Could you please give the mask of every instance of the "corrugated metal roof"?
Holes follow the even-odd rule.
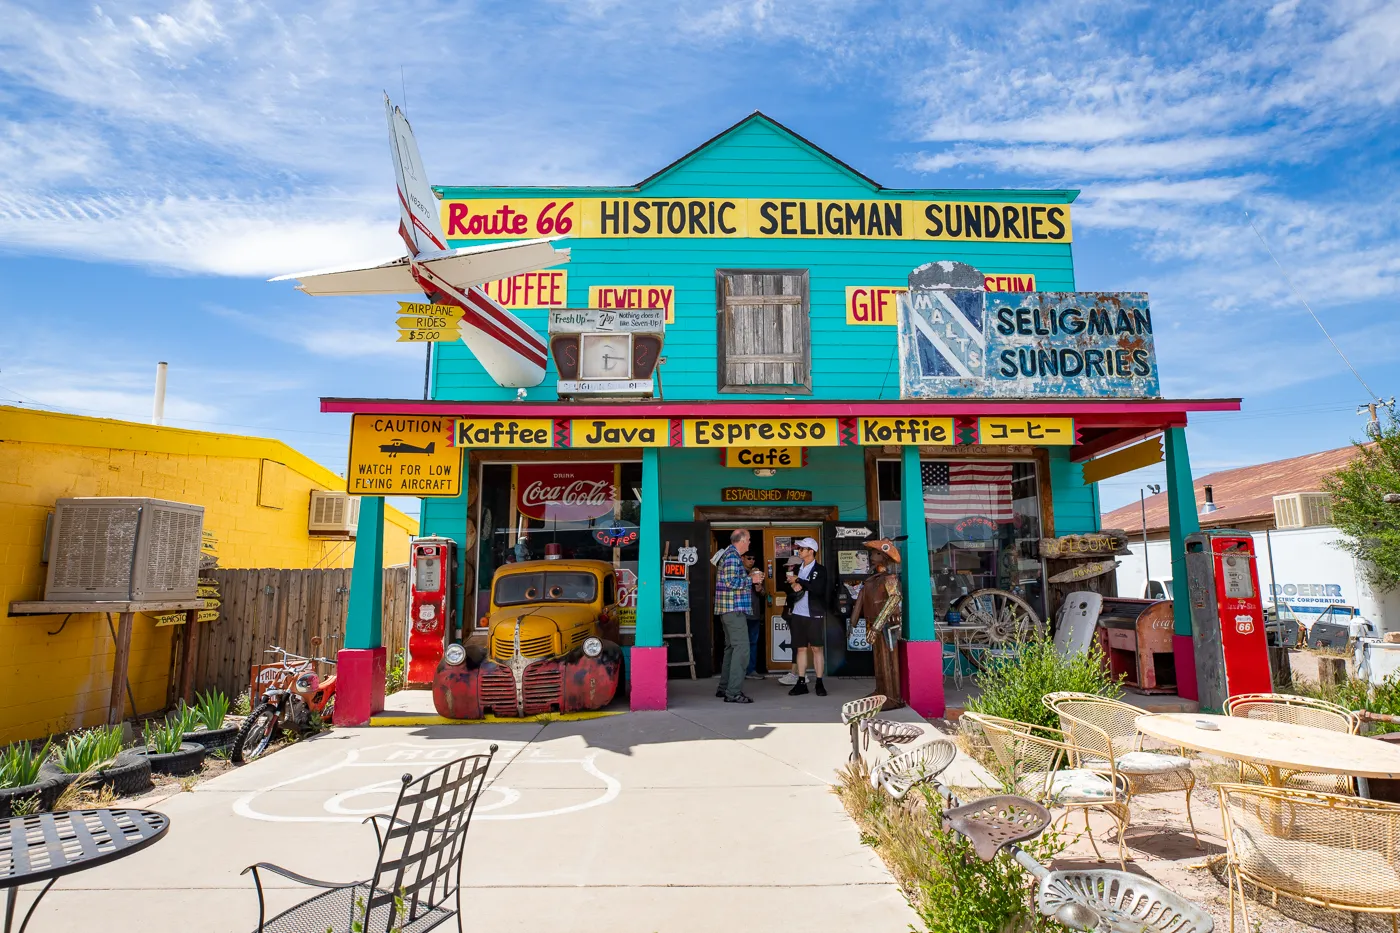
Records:
[[[1340,448],[1272,462],[1213,473],[1194,480],[1196,507],[1202,527],[1221,527],[1273,518],[1273,496],[1299,492],[1321,491],[1323,478],[1356,457],[1357,447],[1348,446]],[[1142,529],[1140,503],[1133,503],[1103,514],[1102,527],[1140,534]],[[1168,498],[1165,492],[1146,498],[1146,521],[1148,534],[1165,531],[1169,528]],[[1202,516],[1198,513],[1205,500],[1203,488],[1211,485],[1217,510]]]

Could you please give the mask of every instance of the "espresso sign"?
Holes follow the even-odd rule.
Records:
[[[813,495],[810,490],[786,488],[770,489],[739,487],[726,487],[721,490],[721,497],[723,502],[782,503],[797,503],[813,501]]]
[[[839,418],[788,419],[784,418],[756,418],[752,419],[685,419],[683,423],[684,446],[691,447],[786,446],[840,446]]]
[[[1040,543],[1041,556],[1047,559],[1086,559],[1114,555],[1125,555],[1130,553],[1128,546],[1129,542],[1127,533],[1118,529],[1096,533],[1068,535],[1055,538],[1041,538]]]

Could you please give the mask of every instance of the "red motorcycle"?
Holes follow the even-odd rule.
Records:
[[[316,662],[335,666],[335,660],[322,657],[301,657],[275,645],[264,652],[280,655],[280,659],[270,664],[253,666],[251,689],[262,693],[237,734],[231,752],[231,760],[236,763],[250,761],[262,755],[282,730],[291,728],[303,734],[310,729],[313,715],[324,721],[332,717],[335,699],[336,675],[320,678],[313,667]]]

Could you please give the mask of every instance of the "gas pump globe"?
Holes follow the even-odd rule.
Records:
[[[407,677],[408,684],[431,684],[447,642],[452,639],[455,629],[455,543],[451,538],[429,537],[416,539],[412,547],[413,561],[408,642],[409,659]]]

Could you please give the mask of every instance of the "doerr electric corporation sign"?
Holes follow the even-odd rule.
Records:
[[[1157,397],[1160,392],[1148,295],[1137,292],[1063,292],[1003,293],[984,290],[984,276],[970,265],[936,261],[911,272],[909,290],[899,297],[899,317],[902,395],[909,398],[988,397],[1080,397],[1084,398]]]

